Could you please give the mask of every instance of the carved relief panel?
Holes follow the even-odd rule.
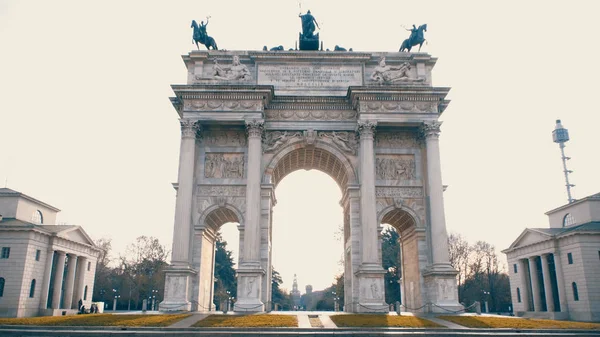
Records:
[[[212,153],[206,153],[204,170],[206,178],[243,178],[244,174],[244,153],[218,153],[214,152]]]
[[[416,178],[415,170],[416,172],[414,155],[376,155],[376,179],[381,180],[412,180]]]
[[[379,148],[418,148],[419,144],[416,133],[405,131],[400,132],[378,132],[375,139],[375,146]]]
[[[246,147],[247,143],[246,137],[243,130],[210,130],[203,133],[203,141],[206,146],[234,147]]]

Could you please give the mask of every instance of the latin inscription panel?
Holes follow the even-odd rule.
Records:
[[[258,84],[265,85],[272,85],[278,87],[302,87],[307,88],[330,87],[347,87],[353,85],[362,85],[362,67],[359,65],[337,65],[331,64],[327,65],[311,64],[262,65],[258,65]]]

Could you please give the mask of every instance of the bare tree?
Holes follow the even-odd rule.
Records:
[[[449,257],[451,265],[458,271],[458,283],[459,299],[461,291],[464,287],[464,283],[468,276],[469,268],[469,259],[471,252],[471,247],[467,241],[459,234],[451,233],[448,238],[449,248]]]

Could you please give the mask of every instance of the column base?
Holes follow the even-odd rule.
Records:
[[[237,271],[238,288],[237,293],[237,299],[234,305],[234,312],[265,312],[265,304],[261,301],[262,285],[262,279],[265,274],[265,270],[260,267],[260,263],[242,263]]]
[[[457,271],[447,264],[430,265],[423,274],[423,281],[425,293],[424,296],[427,304],[426,311],[433,313],[445,313],[450,314],[464,311],[464,306],[458,302],[458,289],[456,279]]]
[[[190,311],[195,310],[191,296],[191,289],[192,279],[197,273],[196,271],[188,267],[179,267],[172,267],[166,270],[165,271],[165,279],[164,300],[159,305],[159,311]]]
[[[358,279],[359,293],[359,301],[353,305],[353,312],[364,313],[385,313],[389,312],[389,305],[385,303],[385,299],[384,276],[386,272],[383,270],[382,265],[365,263],[360,266],[359,269],[355,274]]]

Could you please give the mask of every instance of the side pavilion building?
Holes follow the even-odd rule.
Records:
[[[0,317],[21,317],[70,314],[78,311],[78,303],[81,298],[84,307],[89,308],[92,300],[96,263],[100,250],[80,226],[70,225],[54,225],[59,209],[19,192],[6,188],[0,188]]]
[[[559,319],[568,319],[580,321],[600,321],[600,192],[554,209],[545,214],[549,216],[550,228],[526,228],[509,248],[503,251],[507,256],[509,268],[511,293],[514,310],[519,316]]]

